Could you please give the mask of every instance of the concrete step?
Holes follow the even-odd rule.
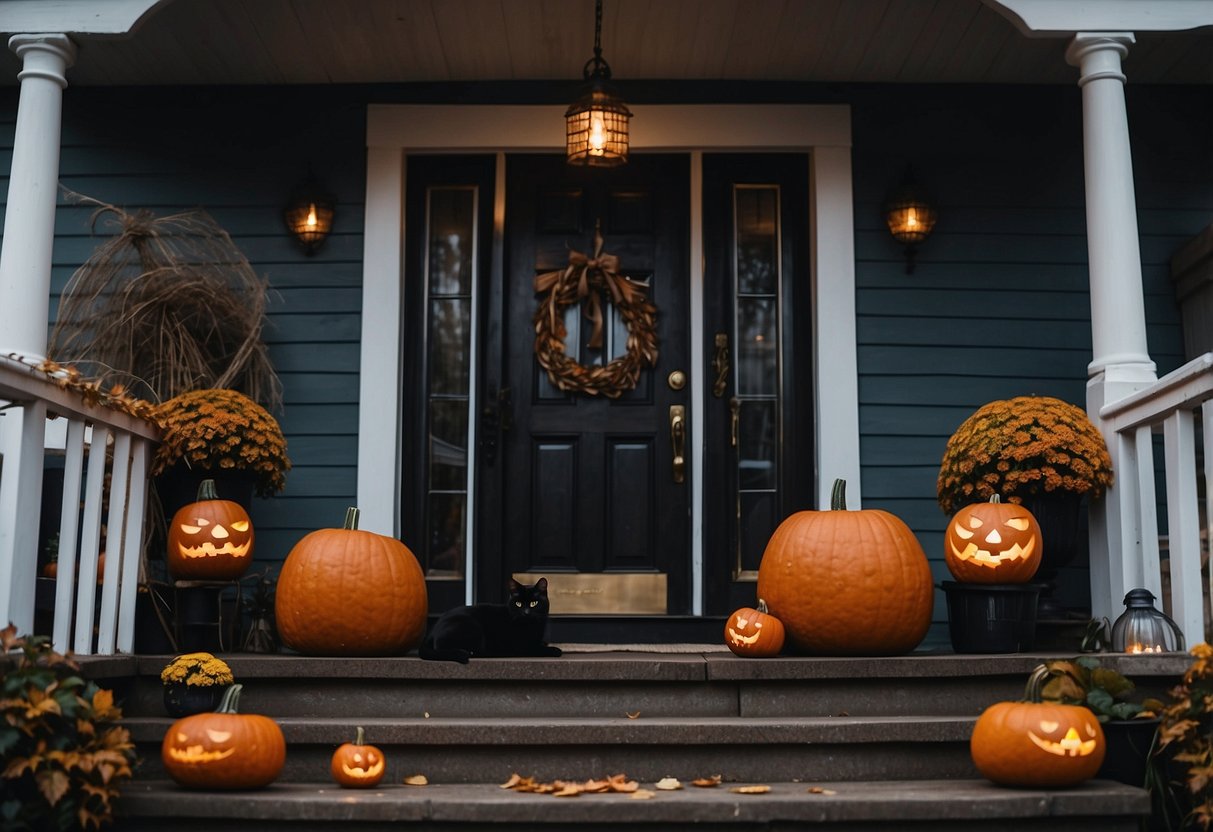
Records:
[[[756,717],[977,715],[992,702],[1021,697],[1027,674],[1042,661],[1060,654],[1021,654],[990,656],[923,654],[885,658],[780,657],[761,660],[737,658],[730,653],[667,654],[610,652],[566,655],[555,659],[479,659],[465,665],[408,658],[336,659],[278,655],[231,654],[223,656],[244,688],[242,709],[277,717],[373,716],[406,718],[439,717],[614,717],[638,711],[649,716]],[[157,675],[172,656],[137,657],[133,674],[115,680],[125,713],[131,716],[163,716],[162,688]],[[1100,660],[1130,676],[1142,690],[1161,695],[1183,674],[1188,657],[1178,654],[1157,656],[1103,656]]]
[[[327,778],[330,758],[337,745],[351,741],[358,724],[366,730],[366,742],[380,747],[388,762],[387,782],[400,782],[409,775],[424,774],[433,783],[471,783],[506,779],[515,772],[544,779],[587,779],[621,771],[648,781],[671,776],[687,781],[720,774],[729,781],[759,780],[773,772],[800,780],[825,779],[870,780],[895,779],[935,779],[977,777],[968,748],[974,717],[647,717],[643,712],[636,718],[429,718],[277,718],[288,744],[287,762],[280,781],[307,782]],[[172,721],[167,718],[146,717],[124,720],[145,760],[139,777],[164,777],[158,748]]]
[[[392,785],[370,790],[341,790],[329,782],[276,783],[263,790],[248,792],[189,791],[163,781],[137,781],[124,789],[118,805],[120,830],[212,830],[221,825],[227,832],[346,828],[361,830],[398,829],[404,823],[417,832],[480,829],[557,832],[580,830],[681,830],[692,826],[713,832],[776,831],[849,832],[963,830],[986,832],[1083,832],[1137,832],[1140,819],[1150,811],[1146,791],[1105,781],[1092,781],[1070,790],[1004,789],[980,780],[955,780],[810,783],[762,780],[772,788],[767,794],[739,794],[729,791],[730,783],[714,788],[655,792],[651,799],[636,800],[625,794],[584,794],[566,799],[503,790],[496,784],[434,785],[419,787]],[[641,787],[653,791],[653,783],[644,782]]]

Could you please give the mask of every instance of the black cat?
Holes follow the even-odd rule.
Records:
[[[450,610],[440,616],[422,644],[419,652],[422,659],[467,662],[472,657],[558,657],[562,652],[559,648],[547,645],[544,640],[549,608],[547,578],[541,578],[532,586],[525,586],[512,579],[507,582],[507,601],[503,604],[482,603]]]

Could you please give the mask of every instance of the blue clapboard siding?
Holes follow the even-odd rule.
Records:
[[[848,103],[852,105],[860,418],[865,507],[888,509],[905,519],[925,546],[938,579],[948,578],[941,552],[944,518],[934,499],[939,460],[948,436],[975,408],[994,399],[1035,392],[1083,404],[1090,340],[1080,92],[1071,87],[634,84],[624,91],[636,103],[773,102]],[[67,186],[103,200],[164,213],[200,205],[212,212],[273,288],[266,339],[285,388],[284,421],[294,465],[284,495],[254,506],[262,561],[278,561],[304,532],[337,521],[354,496],[360,319],[365,105],[370,101],[562,103],[550,85],[496,85],[438,87],[127,90],[66,90],[62,179]],[[1126,88],[1134,156],[1150,351],[1162,374],[1182,363],[1182,344],[1168,261],[1173,252],[1213,219],[1213,101],[1206,88],[1136,88]],[[901,251],[885,231],[879,206],[910,162],[939,205],[939,226],[920,252],[916,274],[905,275]],[[283,231],[278,211],[309,160],[339,201],[335,233],[316,257],[303,257]],[[64,204],[58,215],[53,283],[56,294],[100,240],[88,232],[89,209]],[[0,89],[0,173],[7,173],[16,93]],[[1063,595],[1078,604],[1085,596],[1086,572],[1078,566],[1063,576]],[[939,596],[932,642],[945,641],[943,596]]]

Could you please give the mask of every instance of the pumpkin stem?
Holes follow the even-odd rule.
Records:
[[[347,510],[343,526],[343,529],[348,530],[357,530],[360,511],[357,507],[351,507],[353,506],[347,508]]]
[[[1001,498],[999,493],[994,493],[991,497],[989,501],[990,503],[999,504],[1001,503]]]
[[[197,492],[196,501],[197,502],[219,499],[214,479],[205,479],[200,482]]]
[[[227,713],[234,714],[238,712],[237,708],[240,695],[242,688],[242,684],[237,683],[231,685],[225,693],[215,713]]]
[[[1042,664],[1036,667],[1029,676],[1025,689],[1024,701],[1034,703],[1039,703],[1043,701],[1042,692],[1044,686],[1049,678],[1053,675],[1051,670],[1046,665]]]
[[[831,510],[846,511],[846,502],[845,489],[846,483],[844,479],[836,479],[833,484],[831,496]]]
[[[765,614],[769,614],[768,606],[764,599],[759,598],[757,602],[756,608],[758,612]]]
[[[356,728],[356,735],[355,740],[353,744],[356,746],[360,746],[364,745],[364,729],[361,725]]]

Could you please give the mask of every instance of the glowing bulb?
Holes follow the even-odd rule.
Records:
[[[601,113],[593,112],[591,115],[589,140],[590,152],[596,155],[603,155],[607,139],[605,127]]]
[[[318,223],[316,212],[316,207],[314,203],[309,204],[309,211],[305,223],[309,229],[315,229]]]
[[[912,207],[908,209],[906,217],[906,224],[908,229],[915,229],[919,226],[919,222],[916,209]]]

